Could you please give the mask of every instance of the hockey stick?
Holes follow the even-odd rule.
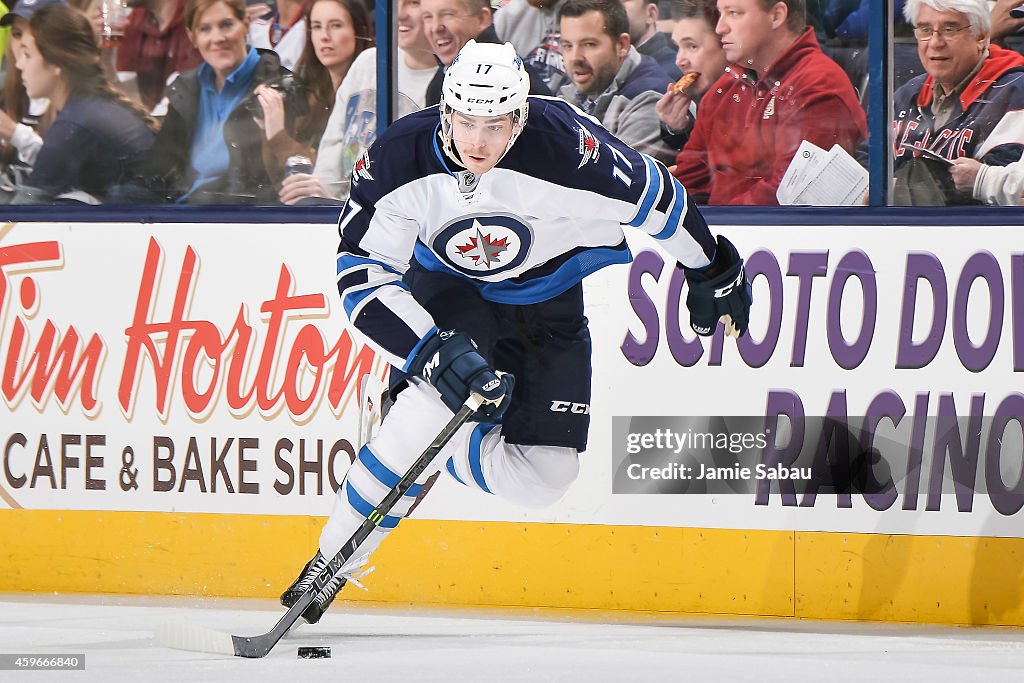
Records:
[[[315,597],[334,576],[421,475],[458,430],[486,401],[478,395],[473,393],[437,436],[331,560],[321,570],[301,596],[266,634],[249,637],[233,635],[201,627],[178,625],[166,627],[157,631],[157,640],[166,647],[251,658],[265,657],[312,602]]]

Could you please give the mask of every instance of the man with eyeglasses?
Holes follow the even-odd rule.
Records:
[[[981,204],[981,186],[987,168],[1019,161],[1024,153],[1024,56],[990,43],[991,21],[986,0],[908,0],[904,10],[918,43],[918,54],[926,73],[909,81],[894,93],[894,126],[895,179],[893,203],[904,205]]]

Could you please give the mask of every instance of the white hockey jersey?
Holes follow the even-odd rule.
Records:
[[[348,318],[396,368],[406,370],[421,343],[436,330],[429,314],[416,302],[401,278],[412,263],[474,282],[484,300],[525,306],[557,296],[602,267],[631,261],[622,226],[634,226],[654,236],[680,263],[695,268],[706,267],[714,257],[715,241],[697,208],[689,206],[686,192],[661,163],[630,148],[572,105],[557,98],[530,97],[528,122],[516,143],[496,167],[479,177],[454,164],[442,151],[438,106],[398,119],[356,163],[352,172],[352,192],[339,221],[341,240],[337,259],[338,288]]]

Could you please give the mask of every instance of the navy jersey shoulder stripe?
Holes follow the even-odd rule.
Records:
[[[526,126],[515,144],[497,166],[568,188],[589,191],[638,205],[645,188],[634,178],[634,169],[644,169],[644,156],[621,141],[595,121],[567,102],[556,98],[530,96],[529,101],[529,113]],[[615,178],[617,182],[609,183],[609,178]]]

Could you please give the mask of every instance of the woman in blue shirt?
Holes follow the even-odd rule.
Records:
[[[253,49],[247,45],[248,21],[243,0],[187,0],[184,19],[191,39],[204,61],[198,68],[183,73],[167,88],[168,111],[152,151],[150,167],[142,183],[166,201],[197,203],[276,203],[275,183],[284,169],[275,168],[261,130],[262,109],[253,92],[261,83],[280,89],[285,96],[286,124],[291,128],[305,101],[297,92],[301,89],[273,52]]]
[[[33,12],[14,59],[30,98],[48,98],[56,117],[46,135],[32,171],[12,199],[12,203],[47,203],[63,197],[93,203],[102,202],[111,187],[132,177],[137,173],[154,141],[153,122],[140,106],[121,94],[103,74],[100,53],[92,26],[84,15],[65,5],[50,5]]]

